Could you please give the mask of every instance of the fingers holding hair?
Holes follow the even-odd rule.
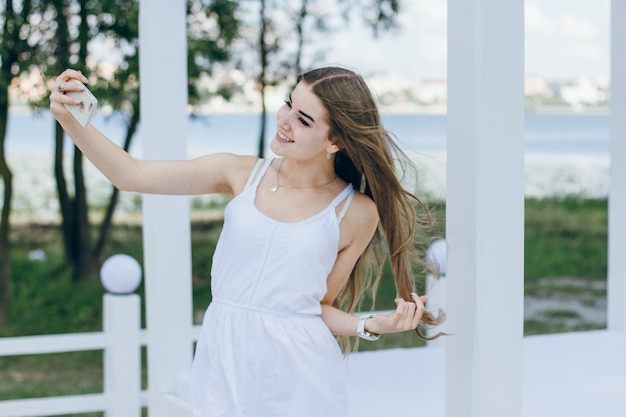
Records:
[[[391,333],[411,330],[415,330],[419,325],[425,310],[424,304],[428,298],[427,294],[420,296],[415,293],[411,294],[412,301],[407,301],[399,297],[395,299],[396,306],[396,310],[386,315],[380,317],[385,317],[383,329],[385,330],[380,333]]]
[[[410,293],[413,299],[416,307],[412,322],[411,324],[414,329],[418,326],[421,319],[425,311],[425,303],[429,297],[426,295],[419,296],[419,295],[415,293]]]

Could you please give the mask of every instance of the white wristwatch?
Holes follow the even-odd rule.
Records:
[[[375,341],[379,339],[381,335],[370,333],[365,330],[365,323],[367,319],[374,317],[373,313],[368,315],[364,315],[359,317],[357,324],[357,336],[365,340],[371,341]]]

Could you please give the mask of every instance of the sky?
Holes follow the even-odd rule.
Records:
[[[580,77],[588,77],[605,81],[609,79],[610,17],[610,0],[525,0],[525,71],[528,76],[538,76],[552,80],[574,79]],[[401,30],[396,34],[385,34],[379,39],[372,39],[369,30],[355,20],[343,31],[334,35],[326,59],[327,63],[346,64],[366,75],[377,72],[386,73],[391,72],[399,76],[418,80],[446,78],[446,28],[447,0],[403,0],[404,10],[400,16]]]

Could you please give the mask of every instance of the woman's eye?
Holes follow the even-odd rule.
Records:
[[[303,125],[308,127],[311,125],[303,118],[298,118],[299,122],[303,124]],[[289,107],[291,110],[292,106],[292,105],[290,101],[286,99],[284,101],[285,105]]]

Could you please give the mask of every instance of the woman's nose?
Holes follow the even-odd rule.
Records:
[[[281,114],[280,114],[277,119],[279,127],[280,127],[285,130],[290,130],[289,116],[289,112],[285,112]]]

